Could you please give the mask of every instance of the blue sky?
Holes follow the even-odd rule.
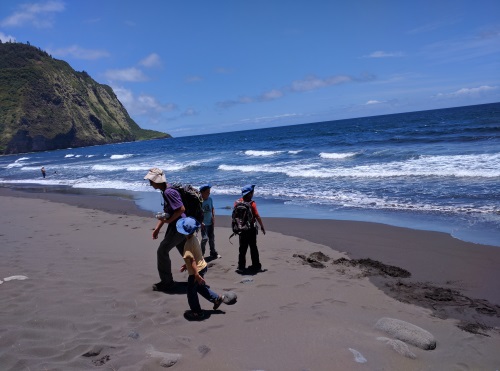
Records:
[[[131,116],[141,127],[171,133],[173,137],[304,123],[496,102],[500,102],[500,1],[496,0],[419,0],[286,1],[270,0],[238,1],[172,0],[54,0],[44,1],[2,0],[0,4],[0,40],[28,43],[48,52],[55,58],[67,61],[75,70],[88,72],[97,82],[110,85]]]

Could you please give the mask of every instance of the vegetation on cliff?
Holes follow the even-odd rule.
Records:
[[[151,130],[141,129],[129,115],[110,87],[96,82],[85,71],[77,72],[66,62],[52,58],[48,53],[28,44],[0,42],[0,154],[8,154],[50,150],[65,148],[160,138],[167,138],[171,135]]]

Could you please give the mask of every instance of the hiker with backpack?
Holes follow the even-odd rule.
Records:
[[[186,240],[184,235],[178,232],[176,226],[176,222],[181,218],[188,216],[194,216],[199,222],[203,215],[201,207],[202,200],[201,195],[190,186],[185,187],[168,184],[164,172],[158,168],[151,168],[144,179],[149,180],[150,185],[156,190],[160,190],[162,195],[163,213],[157,214],[158,221],[153,231],[152,235],[153,239],[157,239],[160,231],[164,224],[168,224],[167,230],[164,237],[157,250],[157,266],[160,278],[160,282],[153,285],[153,291],[172,291],[175,287],[175,283],[173,279],[169,254],[170,250],[175,246],[182,257]]]
[[[248,272],[253,273],[262,271],[257,244],[257,240],[258,228],[256,222],[260,225],[263,234],[265,235],[265,229],[257,208],[256,204],[253,199],[255,185],[247,185],[242,188],[242,197],[235,202],[232,215],[232,223],[233,235],[238,233],[239,239],[239,252],[237,272],[242,273]],[[246,269],[246,254],[249,247],[252,264]]]

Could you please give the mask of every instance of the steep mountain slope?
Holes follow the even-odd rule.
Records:
[[[96,82],[85,72],[78,72],[72,69],[68,63],[53,58],[45,52],[32,46],[20,43],[0,43],[0,154],[8,154],[47,150],[159,138],[167,138],[171,135],[155,131],[142,129],[131,118],[110,87]]]

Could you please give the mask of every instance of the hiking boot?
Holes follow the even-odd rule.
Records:
[[[205,318],[205,314],[203,311],[199,312],[197,312],[189,311],[184,314],[184,316],[187,320],[192,321],[200,321],[204,319]]]
[[[212,253],[211,252],[210,256],[212,259],[216,259],[221,258],[221,255],[220,255],[216,252]]]
[[[220,295],[218,299],[216,299],[214,303],[213,310],[217,310],[224,300],[225,296],[224,295]]]

